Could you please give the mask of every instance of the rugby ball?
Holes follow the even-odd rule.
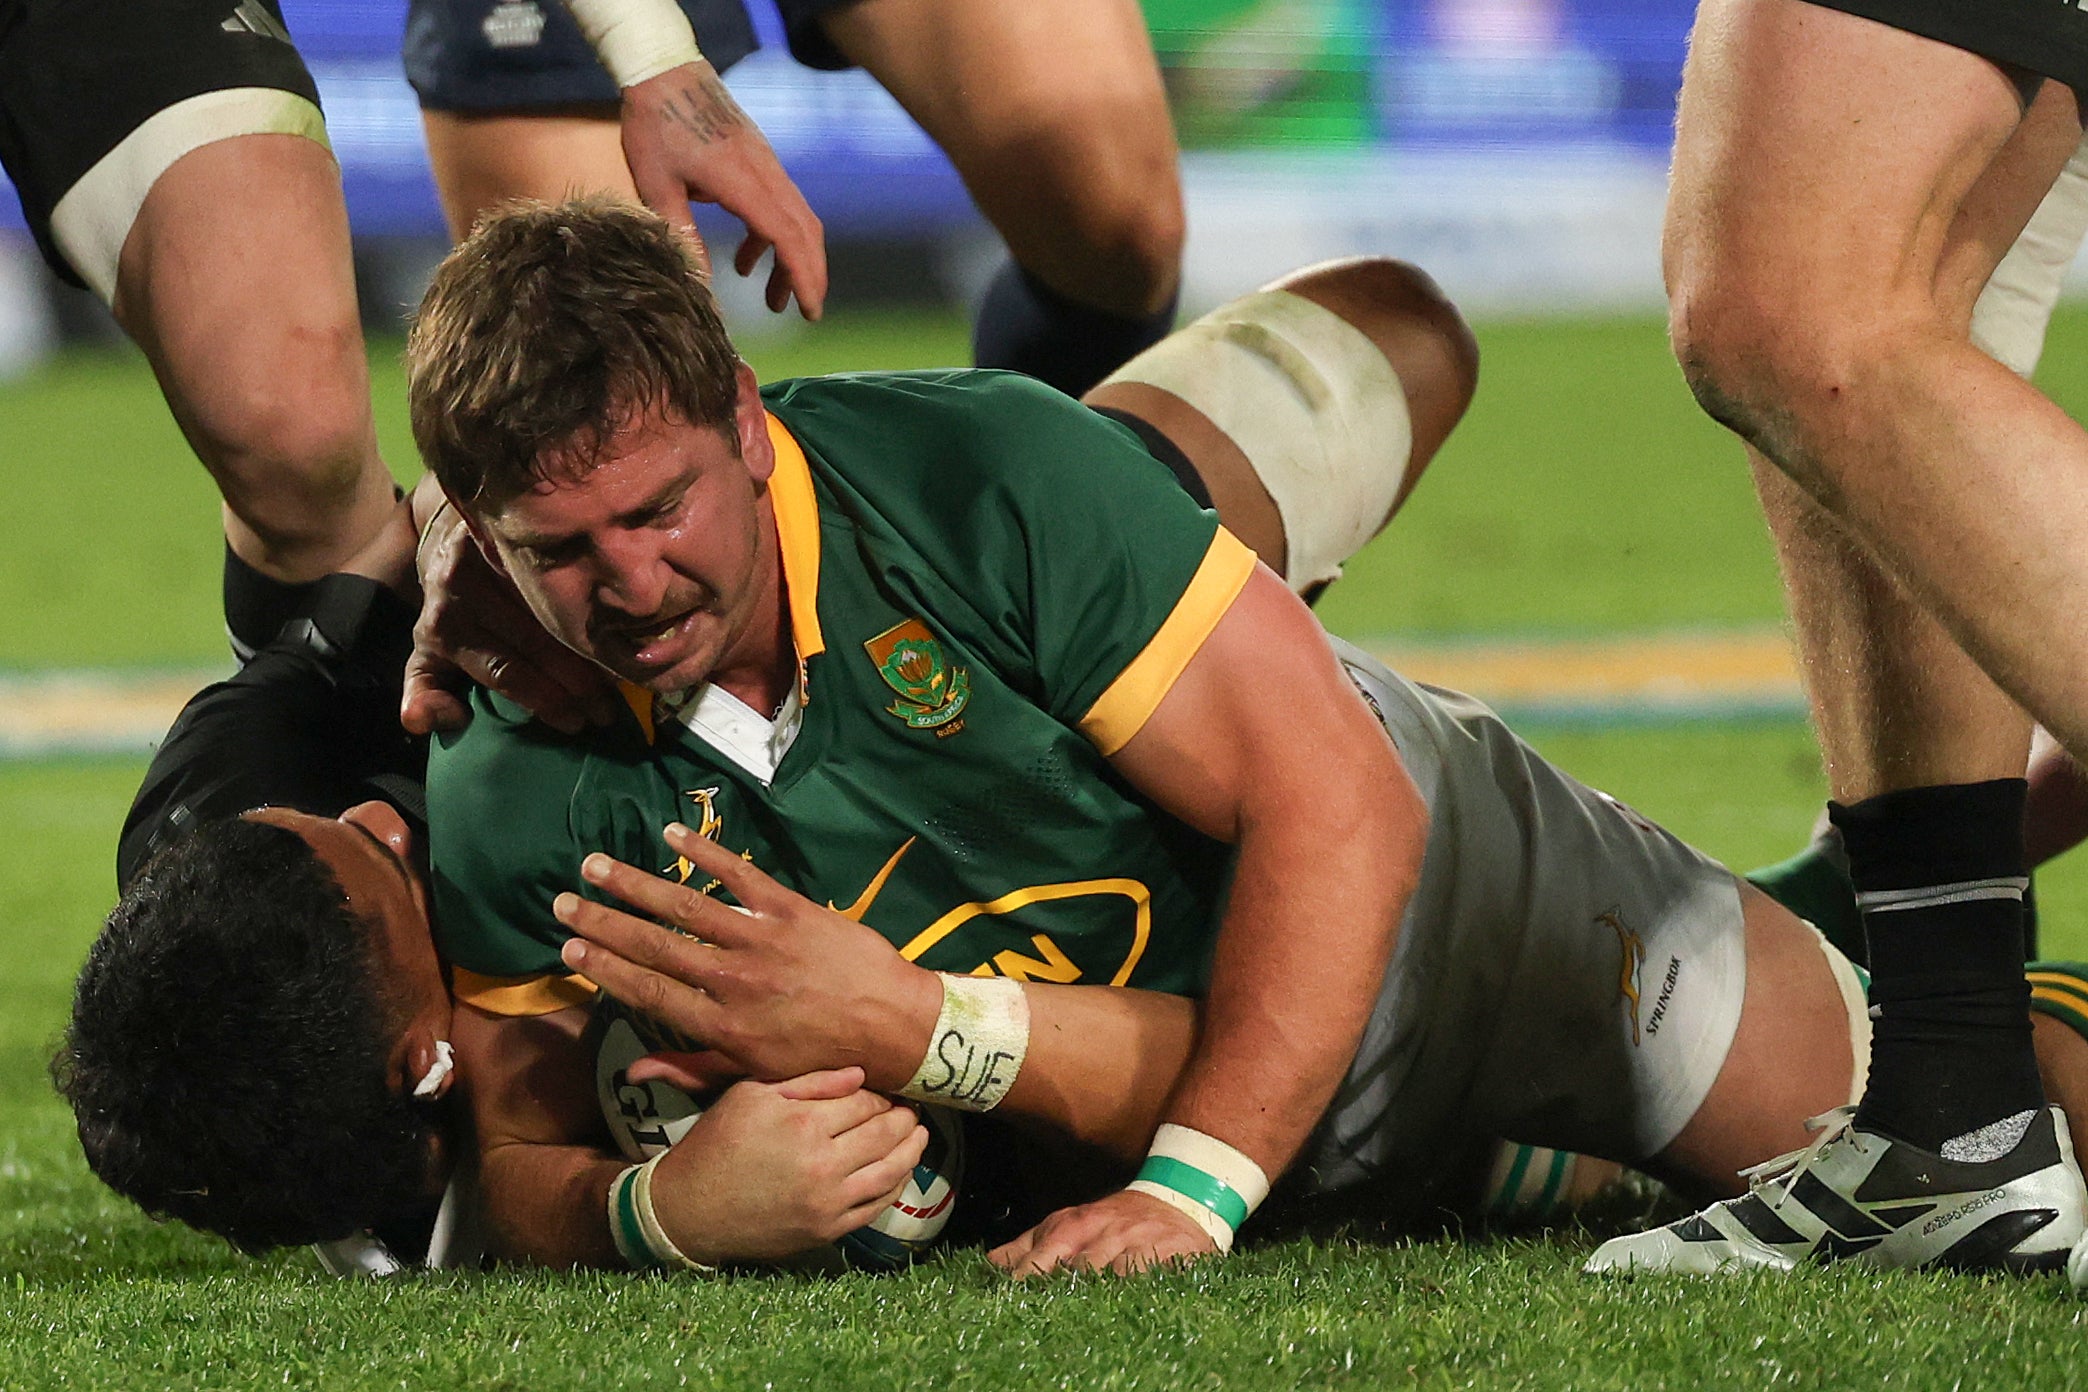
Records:
[[[703,1111],[701,1104],[677,1087],[661,1081],[632,1083],[627,1071],[638,1059],[663,1050],[693,1050],[699,1046],[605,996],[596,1006],[587,1036],[594,1053],[598,1106],[618,1150],[635,1164],[665,1151],[685,1136]],[[949,1220],[962,1179],[964,1159],[962,1115],[941,1107],[917,1107],[929,1131],[929,1143],[905,1188],[874,1221],[791,1265],[817,1268],[843,1265],[873,1270],[904,1267],[935,1243]]]

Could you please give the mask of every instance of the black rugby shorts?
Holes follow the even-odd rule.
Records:
[[[310,74],[290,41],[276,0],[0,0],[0,160],[17,189],[27,221],[47,262],[70,284],[84,283],[50,238],[50,217],[57,204],[82,176],[153,115],[192,97],[236,87],[276,88],[319,102]]]
[[[2088,107],[2088,13],[2067,0],[1809,0],[1815,4],[1867,18],[1913,34],[1942,42],[2029,74],[2062,82],[2072,88],[2083,105]]]

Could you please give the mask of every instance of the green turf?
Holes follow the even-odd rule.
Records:
[[[2051,1281],[1997,1283],[1839,1271],[1720,1286],[1597,1285],[1573,1274],[1589,1241],[1281,1244],[1213,1268],[1141,1281],[1007,1286],[966,1255],[897,1278],[680,1280],[512,1275],[442,1276],[381,1285],[320,1281],[298,1253],[255,1264],[184,1230],[153,1225],[101,1191],[82,1166],[42,1070],[74,970],[110,897],[114,834],[140,769],[118,761],[0,765],[0,931],[16,951],[0,1027],[0,1388],[293,1386],[529,1389],[560,1386],[883,1387],[1322,1387],[2030,1386],[2063,1381],[2088,1311]],[[1733,446],[1694,414],[1651,321],[1485,326],[1486,379],[1473,414],[1393,534],[1359,562],[1324,607],[1332,626],[1353,634],[1607,629],[1776,622],[1774,572]],[[12,527],[0,564],[0,666],[217,660],[213,498],[135,357],[82,353],[0,391]],[[1817,761],[1802,725],[1776,722],[1528,732],[1551,757],[1736,864],[1780,857],[1800,839],[1821,798]],[[841,326],[756,355],[766,376],[874,362],[932,364],[962,353],[961,325],[928,321]],[[2048,950],[2088,956],[2088,873],[2062,865],[2040,877]],[[389,458],[408,460],[395,372],[380,353],[380,417]],[[2067,313],[2054,329],[2054,361],[2088,361],[2088,314]]]

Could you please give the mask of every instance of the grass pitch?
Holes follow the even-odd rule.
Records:
[[[42,1073],[76,967],[112,894],[114,833],[141,770],[133,760],[0,765],[0,930],[15,950],[0,1037],[0,1387],[1044,1387],[1532,1387],[2056,1385],[2075,1358],[2088,1310],[2056,1281],[1986,1281],[1839,1270],[1719,1284],[1593,1283],[1574,1274],[1589,1239],[1289,1242],[1248,1251],[1226,1263],[1127,1283],[1087,1279],[1012,1286],[962,1252],[897,1277],[678,1279],[527,1274],[441,1275],[380,1284],[325,1281],[297,1252],[260,1262],[132,1212],[89,1177]],[[1482,328],[1486,378],[1473,414],[1390,536],[1366,553],[1322,610],[1347,635],[1566,632],[1776,623],[1780,613],[1773,565],[1733,446],[1694,412],[1650,320]],[[134,356],[75,356],[0,392],[1,460],[15,517],[0,565],[0,666],[206,663],[219,659],[215,501]],[[1738,865],[1780,856],[1802,837],[1822,793],[1808,734],[1796,721],[1530,731],[1559,762]],[[756,356],[764,374],[953,361],[963,352],[962,326],[942,321],[868,321]],[[2039,877],[2049,951],[2088,955],[2088,879],[2066,863]],[[379,406],[388,458],[411,459],[390,350],[378,354]],[[2088,361],[2088,318],[2070,314],[2054,329],[2053,363]]]

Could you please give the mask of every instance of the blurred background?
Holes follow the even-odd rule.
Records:
[[[1183,141],[1190,223],[1185,306],[1197,309],[1310,260],[1357,251],[1389,251],[1428,266],[1471,312],[1654,305],[1658,297],[1656,247],[1666,150],[1691,7],[1688,0],[1144,0]],[[889,97],[862,73],[813,73],[788,59],[769,0],[753,0],[765,47],[729,73],[729,86],[767,133],[827,224],[834,254],[836,310],[892,301],[932,307],[963,303],[992,266],[991,241],[946,161]],[[287,20],[318,81],[342,172],[373,319],[395,318],[444,244],[413,96],[399,69],[403,0],[283,0]],[[20,371],[59,342],[101,332],[91,299],[59,291],[31,257],[13,198],[0,198],[0,370]],[[749,332],[789,328],[750,311],[737,317]]]

